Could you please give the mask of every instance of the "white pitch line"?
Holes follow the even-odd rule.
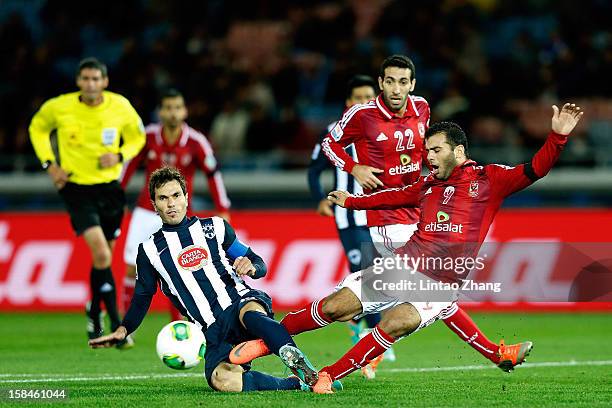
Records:
[[[433,367],[417,368],[394,368],[380,369],[377,371],[390,372],[412,372],[416,373],[421,372],[460,371],[481,370],[487,369],[498,368],[494,365],[469,365],[467,366]],[[579,361],[571,360],[570,361],[560,362],[542,362],[526,363],[517,367],[517,369],[535,368],[544,367],[561,367],[584,366],[605,366],[612,365],[612,360]]]
[[[40,383],[63,382],[110,381],[123,380],[139,380],[175,378],[190,378],[203,377],[202,372],[196,373],[151,374],[147,375],[113,375],[52,378],[1,379],[0,383]],[[493,365],[469,365],[467,366],[429,367],[417,368],[382,368],[377,371],[384,372],[402,372],[411,373],[434,372],[457,371],[471,371],[491,369],[496,369],[497,367]],[[552,367],[596,366],[607,366],[612,365],[612,360],[577,361],[571,360],[569,361],[545,362],[540,362],[528,363],[519,367],[520,370],[529,368]],[[11,376],[18,377],[33,376],[37,374],[3,374],[3,376]],[[40,374],[41,376],[46,375],[62,375],[60,374]],[[280,371],[272,374],[281,375]]]

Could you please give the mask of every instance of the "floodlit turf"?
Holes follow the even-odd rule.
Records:
[[[510,375],[489,367],[482,357],[460,341],[441,322],[396,344],[398,359],[395,363],[381,362],[376,380],[367,382],[357,373],[344,379],[345,391],[334,395],[317,395],[301,392],[268,392],[241,394],[223,394],[214,392],[204,383],[201,365],[189,371],[178,372],[168,369],[157,358],[154,348],[155,334],[167,321],[166,315],[150,314],[136,334],[137,348],[123,352],[116,350],[88,350],[85,338],[85,317],[79,314],[0,314],[0,388],[3,396],[0,405],[7,404],[7,389],[67,389],[70,397],[59,404],[89,407],[158,406],[261,407],[334,406],[376,406],[380,407],[419,406],[475,407],[506,406],[612,406],[612,314],[474,314],[474,318],[495,341],[504,335],[507,343],[531,339],[536,345],[527,363]],[[327,328],[295,337],[297,342],[319,368],[334,361],[351,345],[345,325],[336,324]],[[283,365],[274,357],[267,357],[256,362],[253,368],[279,375],[283,375]],[[22,402],[15,406],[28,406]]]

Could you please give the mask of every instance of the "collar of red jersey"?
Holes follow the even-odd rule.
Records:
[[[378,108],[388,120],[390,120],[395,117],[396,118],[401,118],[415,116],[420,116],[417,110],[413,99],[411,95],[408,95],[407,100],[407,104],[406,111],[404,115],[400,117],[395,113],[390,110],[386,105],[384,101],[383,94],[381,93],[376,97],[375,101]]]
[[[449,177],[449,179],[453,177],[459,173],[461,171],[458,169],[464,169],[467,167],[478,164],[473,160],[469,159],[460,165],[455,167],[451,173],[451,174]]]

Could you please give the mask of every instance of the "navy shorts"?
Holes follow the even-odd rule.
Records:
[[[241,308],[247,303],[251,301],[255,301],[261,304],[269,317],[273,318],[272,301],[270,297],[263,291],[252,289],[243,296],[240,301],[229,306],[222,314],[205,332],[206,341],[205,362],[205,377],[209,385],[212,387],[211,380],[212,374],[215,368],[223,362],[229,362],[229,355],[234,346],[244,341],[256,339],[246,331],[239,321],[239,313]],[[241,366],[247,371],[251,368],[249,363]]]
[[[343,229],[338,229],[338,233],[347,258],[349,262],[349,267],[351,273],[364,269],[372,265],[374,258],[378,255],[374,247],[368,227],[364,226],[354,226]]]

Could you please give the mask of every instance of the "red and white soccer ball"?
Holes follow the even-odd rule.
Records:
[[[167,367],[178,370],[183,370],[192,368],[196,366],[203,360],[206,347],[206,342],[203,332],[194,324],[187,321],[173,321],[162,328],[158,334],[156,345],[157,354],[161,360]]]

